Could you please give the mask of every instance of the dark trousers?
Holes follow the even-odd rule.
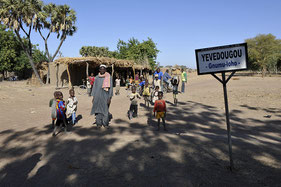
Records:
[[[130,118],[135,117],[137,117],[138,109],[138,105],[133,105],[132,103],[130,106],[129,112],[129,116]]]
[[[56,126],[60,126],[62,123],[62,126],[66,128],[67,126],[67,124],[66,119],[57,119],[56,122]]]

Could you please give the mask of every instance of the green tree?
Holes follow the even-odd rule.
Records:
[[[36,76],[41,84],[43,84],[43,83],[35,67],[33,58],[32,57],[32,50],[33,48],[31,42],[31,34],[32,28],[36,26],[38,15],[41,10],[42,4],[42,2],[38,0],[0,0],[0,21],[5,25],[11,29],[13,29],[21,45],[29,60],[29,62]],[[24,45],[23,37],[20,34],[22,31],[25,36],[25,37],[28,42],[28,46]]]
[[[80,55],[82,55],[84,57],[89,57],[87,56],[96,57],[105,57],[116,58],[118,54],[116,51],[110,51],[108,47],[104,47],[88,46],[83,46],[80,50]]]
[[[45,42],[45,51],[47,55],[49,62],[53,61],[67,36],[71,36],[76,30],[75,24],[76,18],[75,11],[70,9],[70,7],[66,5],[61,5],[57,6],[53,4],[43,5],[43,2],[39,0],[0,0],[0,21],[5,25],[14,30],[18,39],[28,58],[31,66],[36,76],[42,85],[43,83],[36,69],[34,64],[34,60],[32,57],[33,51],[32,53],[33,47],[31,43],[31,32],[34,28],[36,32],[39,31],[40,35]],[[55,51],[54,55],[50,55],[48,47],[48,39],[51,33],[56,33],[60,41],[56,51]],[[24,44],[23,37],[27,38],[28,44],[26,47]],[[45,37],[42,30],[47,29],[47,34]],[[48,69],[47,84],[49,81],[49,67]],[[20,35],[23,32],[24,37]]]
[[[0,71],[3,74],[8,71],[10,72],[14,72],[22,77],[27,77],[23,74],[32,68],[30,65],[27,55],[24,52],[18,40],[13,31],[6,29],[6,27],[0,24]],[[47,60],[46,56],[44,53],[37,49],[35,45],[32,45],[33,49],[32,52],[32,56],[34,60],[35,64],[41,62],[46,62]],[[23,38],[23,42],[26,48],[29,44],[27,40]]]
[[[36,25],[35,30],[39,32],[45,44],[45,52],[48,58],[48,62],[52,62],[54,60],[67,36],[71,36],[75,33],[77,29],[75,25],[76,19],[76,12],[67,5],[56,5],[52,3],[49,4],[45,5],[44,5],[38,15],[36,21]],[[50,36],[53,33],[55,33],[60,41],[60,42],[54,54],[52,55],[50,54],[48,44],[48,40]],[[46,83],[49,83],[49,78],[50,72],[49,63],[48,64],[48,71]],[[42,31],[47,30],[45,37]]]
[[[248,48],[249,59],[250,67],[251,69],[255,69],[262,70],[262,76],[264,77],[267,70],[271,70],[273,69],[277,70],[278,64],[278,62],[281,56],[280,57],[281,51],[281,40],[277,39],[274,35],[270,34],[264,35],[266,34],[260,34],[253,38],[248,39],[244,40],[247,42]]]
[[[138,64],[147,63],[154,69],[156,67],[157,63],[156,64],[157,55],[160,51],[157,49],[156,45],[151,38],[149,38],[140,43],[136,38],[131,38],[127,43],[122,40],[119,39],[117,46],[117,50],[119,54],[118,58],[122,59],[126,59],[133,60]]]
[[[0,24],[0,71],[3,75],[4,77],[5,72],[12,71],[14,66],[16,63],[16,58],[20,55],[21,51],[21,48],[13,32],[14,31],[8,30],[5,29],[7,28]]]
[[[16,74],[23,78],[28,78],[30,75],[30,70],[32,70],[32,68],[30,65],[29,60],[27,56],[24,52],[25,51],[21,50],[20,57],[19,55],[16,59],[16,63],[15,63],[13,68],[12,69]],[[33,45],[33,50],[32,57],[34,60],[35,65],[41,62],[47,62],[48,60],[48,59],[45,53],[44,53],[38,49],[37,49],[35,45]]]

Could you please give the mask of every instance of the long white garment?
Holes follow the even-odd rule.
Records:
[[[77,105],[78,101],[76,97],[70,98],[72,97],[68,98],[67,105],[67,115],[71,115],[73,112],[77,110]]]
[[[152,95],[153,96],[152,101],[154,104],[157,99],[158,101],[158,91],[154,91]]]
[[[159,91],[163,91],[161,89],[161,80],[160,79],[156,80],[155,78],[154,83],[154,88],[157,86],[159,86]]]

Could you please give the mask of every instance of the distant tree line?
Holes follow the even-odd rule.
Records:
[[[156,43],[150,38],[141,42],[135,38],[131,38],[126,42],[122,40],[119,39],[118,43],[117,44],[117,50],[115,51],[110,51],[108,47],[85,46],[83,46],[80,50],[80,54],[85,57],[89,56],[98,57],[111,57],[119,59],[123,59],[132,60],[136,62],[134,63],[141,64],[147,62],[153,69],[157,65],[156,61],[157,57],[157,55],[160,51],[156,48]]]

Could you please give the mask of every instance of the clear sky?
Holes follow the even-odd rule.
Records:
[[[77,12],[77,20],[76,24],[78,28],[77,32],[73,36],[66,39],[61,49],[63,56],[68,57],[76,57],[80,56],[79,51],[82,46],[108,46],[110,50],[116,50],[118,39],[126,41],[132,37],[139,39],[141,41],[151,37],[160,51],[157,60],[162,65],[185,65],[191,68],[196,68],[195,49],[209,47],[238,43],[242,43],[245,39],[254,37],[259,34],[266,34],[271,33],[280,39],[281,37],[281,13],[280,9],[281,5],[281,0],[192,0],[91,0],[43,0],[46,4],[52,2],[58,4],[67,4]],[[55,50],[59,42],[54,35],[49,42],[49,47],[52,54]],[[38,33],[34,33],[32,43],[38,43],[41,50],[44,49],[42,40]]]

